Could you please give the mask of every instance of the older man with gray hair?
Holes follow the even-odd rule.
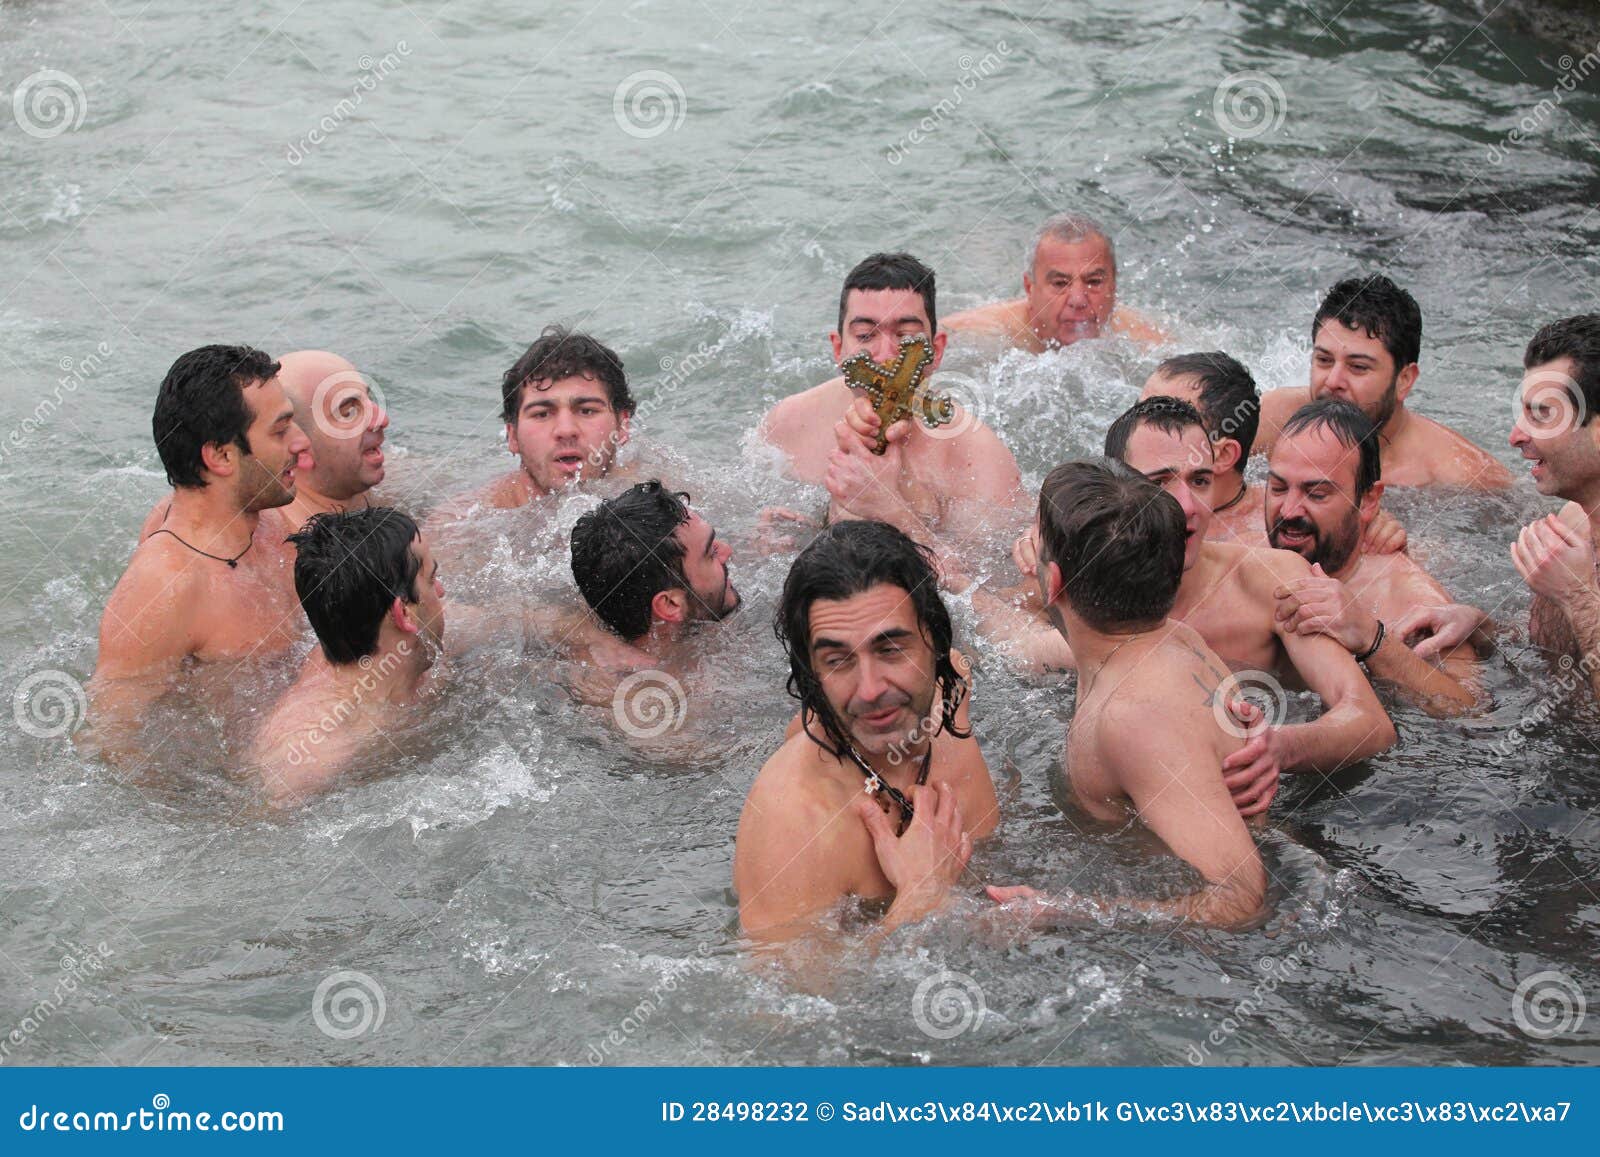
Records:
[[[1150,320],[1125,307],[1119,308],[1116,299],[1116,261],[1112,237],[1095,219],[1079,212],[1062,212],[1049,217],[1035,234],[1021,279],[1025,296],[961,312],[945,320],[948,330],[1004,335],[1013,345],[1036,353],[1115,333],[1142,342],[1160,342],[1166,337]]]

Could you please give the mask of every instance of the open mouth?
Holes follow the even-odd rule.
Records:
[[[374,446],[362,451],[362,460],[369,465],[380,466],[384,463],[384,455],[380,446]]]
[[[1314,534],[1306,530],[1279,526],[1277,535],[1278,541],[1283,548],[1294,549],[1308,544],[1314,540]]]
[[[584,456],[576,451],[555,456],[553,460],[557,467],[570,474],[575,474],[581,470],[585,461]]]

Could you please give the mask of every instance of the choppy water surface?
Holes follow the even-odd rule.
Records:
[[[225,18],[188,2],[0,3],[0,96],[51,69],[69,122],[23,96],[32,131],[0,118],[0,623],[0,686],[93,668],[98,613],[162,484],[147,430],[155,386],[175,354],[209,340],[341,350],[370,374],[392,408],[390,492],[419,509],[506,466],[495,419],[499,373],[547,321],[587,326],[621,350],[637,388],[643,453],[742,547],[760,504],[816,505],[743,440],[767,404],[823,378],[839,279],[867,251],[904,246],[936,266],[946,311],[1014,291],[1025,237],[1048,210],[1080,205],[1118,225],[1124,299],[1168,318],[1182,347],[1230,349],[1269,387],[1303,382],[1309,318],[1321,289],[1352,269],[1384,266],[1419,297],[1427,324],[1417,407],[1459,426],[1504,457],[1521,347],[1539,322],[1595,307],[1600,75],[1559,89],[1596,40],[1541,39],[1489,5],[1184,3],[877,8],[811,1],[781,14],[670,4],[247,5]],[[1397,707],[1403,745],[1367,766],[1285,789],[1263,842],[1276,882],[1277,916],[1257,934],[1078,928],[1007,946],[964,909],[894,940],[875,961],[849,954],[821,996],[800,991],[740,952],[727,885],[742,795],[790,714],[769,622],[788,557],[735,559],[747,609],[713,636],[687,689],[699,758],[633,749],[509,645],[474,661],[389,767],[288,819],[266,817],[234,770],[241,735],[291,667],[238,672],[232,691],[151,719],[170,741],[158,770],[123,782],[60,740],[0,724],[0,1033],[27,1028],[9,1063],[1189,1063],[1593,1063],[1600,1018],[1549,1037],[1518,1027],[1513,993],[1543,972],[1600,1000],[1600,780],[1595,709],[1552,693],[1551,671],[1520,639],[1528,601],[1505,553],[1515,525],[1545,507],[1523,477],[1509,498],[1401,497],[1395,504],[1436,575],[1514,628],[1489,670],[1496,703],[1484,717],[1442,724]],[[1068,697],[1062,685],[1021,682],[988,658],[974,715],[1006,797],[1004,833],[974,861],[975,877],[1151,891],[1182,878],[1125,841],[1076,831],[1048,797]],[[1106,342],[1036,359],[959,346],[948,364],[976,379],[985,417],[1013,446],[1031,483],[1062,456],[1091,450],[1161,352]],[[488,606],[571,589],[559,543],[583,502],[484,522],[453,593]],[[613,114],[619,83],[653,70],[683,92],[642,116],[628,134]],[[1267,109],[1243,107],[1231,141],[1216,117],[1218,83],[1242,71],[1272,76]],[[369,985],[369,1023],[353,999],[319,1022],[312,1007],[354,984]]]

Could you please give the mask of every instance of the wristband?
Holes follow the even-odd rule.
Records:
[[[1383,644],[1386,634],[1386,629],[1383,620],[1379,619],[1376,636],[1371,646],[1364,652],[1353,657],[1358,664],[1364,664],[1374,656]]]

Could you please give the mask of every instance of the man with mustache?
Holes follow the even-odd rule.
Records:
[[[1150,320],[1117,302],[1117,267],[1113,242],[1102,225],[1082,213],[1066,212],[1049,217],[1039,228],[1028,251],[1022,278],[1023,296],[958,313],[945,322],[949,330],[1002,335],[1015,346],[1035,353],[1113,334],[1152,344],[1166,337]]]
[[[1576,661],[1596,697],[1600,699],[1600,583],[1597,579],[1594,543],[1600,531],[1600,365],[1600,313],[1560,319],[1541,328],[1526,347],[1519,415],[1510,435],[1510,443],[1529,463],[1534,484],[1541,495],[1568,499],[1561,511],[1533,522],[1520,532],[1511,549],[1513,564],[1534,595],[1530,613],[1530,635],[1534,643],[1560,657],[1567,668]]]
[[[283,542],[282,523],[262,516],[293,501],[296,493],[295,463],[310,447],[279,380],[280,364],[251,346],[210,345],[185,353],[173,363],[158,392],[152,426],[157,449],[174,493],[163,522],[136,549],[108,601],[101,621],[99,655],[90,688],[100,720],[109,735],[132,727],[184,660],[212,661],[285,648],[299,635],[301,619],[288,574],[292,553]]]
[[[900,531],[881,522],[851,520],[830,526],[798,556],[786,580],[777,615],[778,632],[789,654],[789,692],[801,704],[781,748],[763,765],[745,801],[736,840],[733,879],[744,933],[768,941],[788,940],[814,930],[841,901],[888,901],[880,932],[918,921],[944,906],[971,853],[973,840],[994,831],[999,807],[986,764],[969,727],[967,663],[952,647],[952,627],[929,555]]]
[[[613,634],[627,645],[632,667],[664,668],[680,664],[682,646],[696,623],[721,621],[738,609],[742,600],[729,575],[729,564],[734,550],[690,504],[688,494],[667,492],[659,481],[651,479],[605,501],[578,519],[571,532],[571,561],[574,578],[588,606]]]
[[[1435,486],[1497,490],[1510,485],[1511,473],[1492,456],[1455,431],[1408,408],[1407,401],[1418,378],[1422,322],[1419,306],[1411,295],[1381,274],[1343,280],[1330,289],[1313,318],[1310,388],[1273,390],[1262,398],[1261,427],[1256,446],[1257,453],[1269,453],[1285,420],[1308,401],[1330,398],[1355,404],[1377,425],[1389,485],[1410,487]]]
[[[1330,638],[1293,632],[1277,619],[1276,590],[1312,575],[1308,563],[1290,552],[1207,540],[1214,473],[1212,443],[1198,412],[1184,401],[1161,397],[1138,402],[1113,423],[1106,437],[1106,456],[1120,459],[1175,498],[1186,518],[1184,573],[1170,617],[1191,626],[1230,667],[1297,679],[1320,697],[1326,710],[1315,721],[1267,728],[1267,742],[1230,755],[1223,765],[1238,804],[1248,806],[1240,794],[1268,790],[1278,770],[1329,772],[1384,751],[1396,741],[1394,727],[1351,654]],[[995,600],[974,599],[987,630],[1017,647],[1022,658],[1036,666],[1066,670],[1076,665],[1070,647],[1056,632],[1023,626],[1014,611]]]
[[[1457,646],[1441,657],[1438,667],[1418,656],[1408,645],[1399,624],[1419,607],[1452,605],[1448,594],[1405,554],[1367,555],[1359,549],[1363,532],[1376,514],[1383,490],[1377,432],[1371,421],[1351,403],[1327,399],[1303,406],[1285,424],[1270,457],[1265,516],[1271,546],[1296,552],[1312,564],[1312,575],[1279,586],[1277,618],[1284,628],[1302,634],[1322,634],[1341,644],[1376,677],[1388,680],[1416,695],[1433,714],[1457,714],[1475,706],[1475,657],[1469,646]]]

